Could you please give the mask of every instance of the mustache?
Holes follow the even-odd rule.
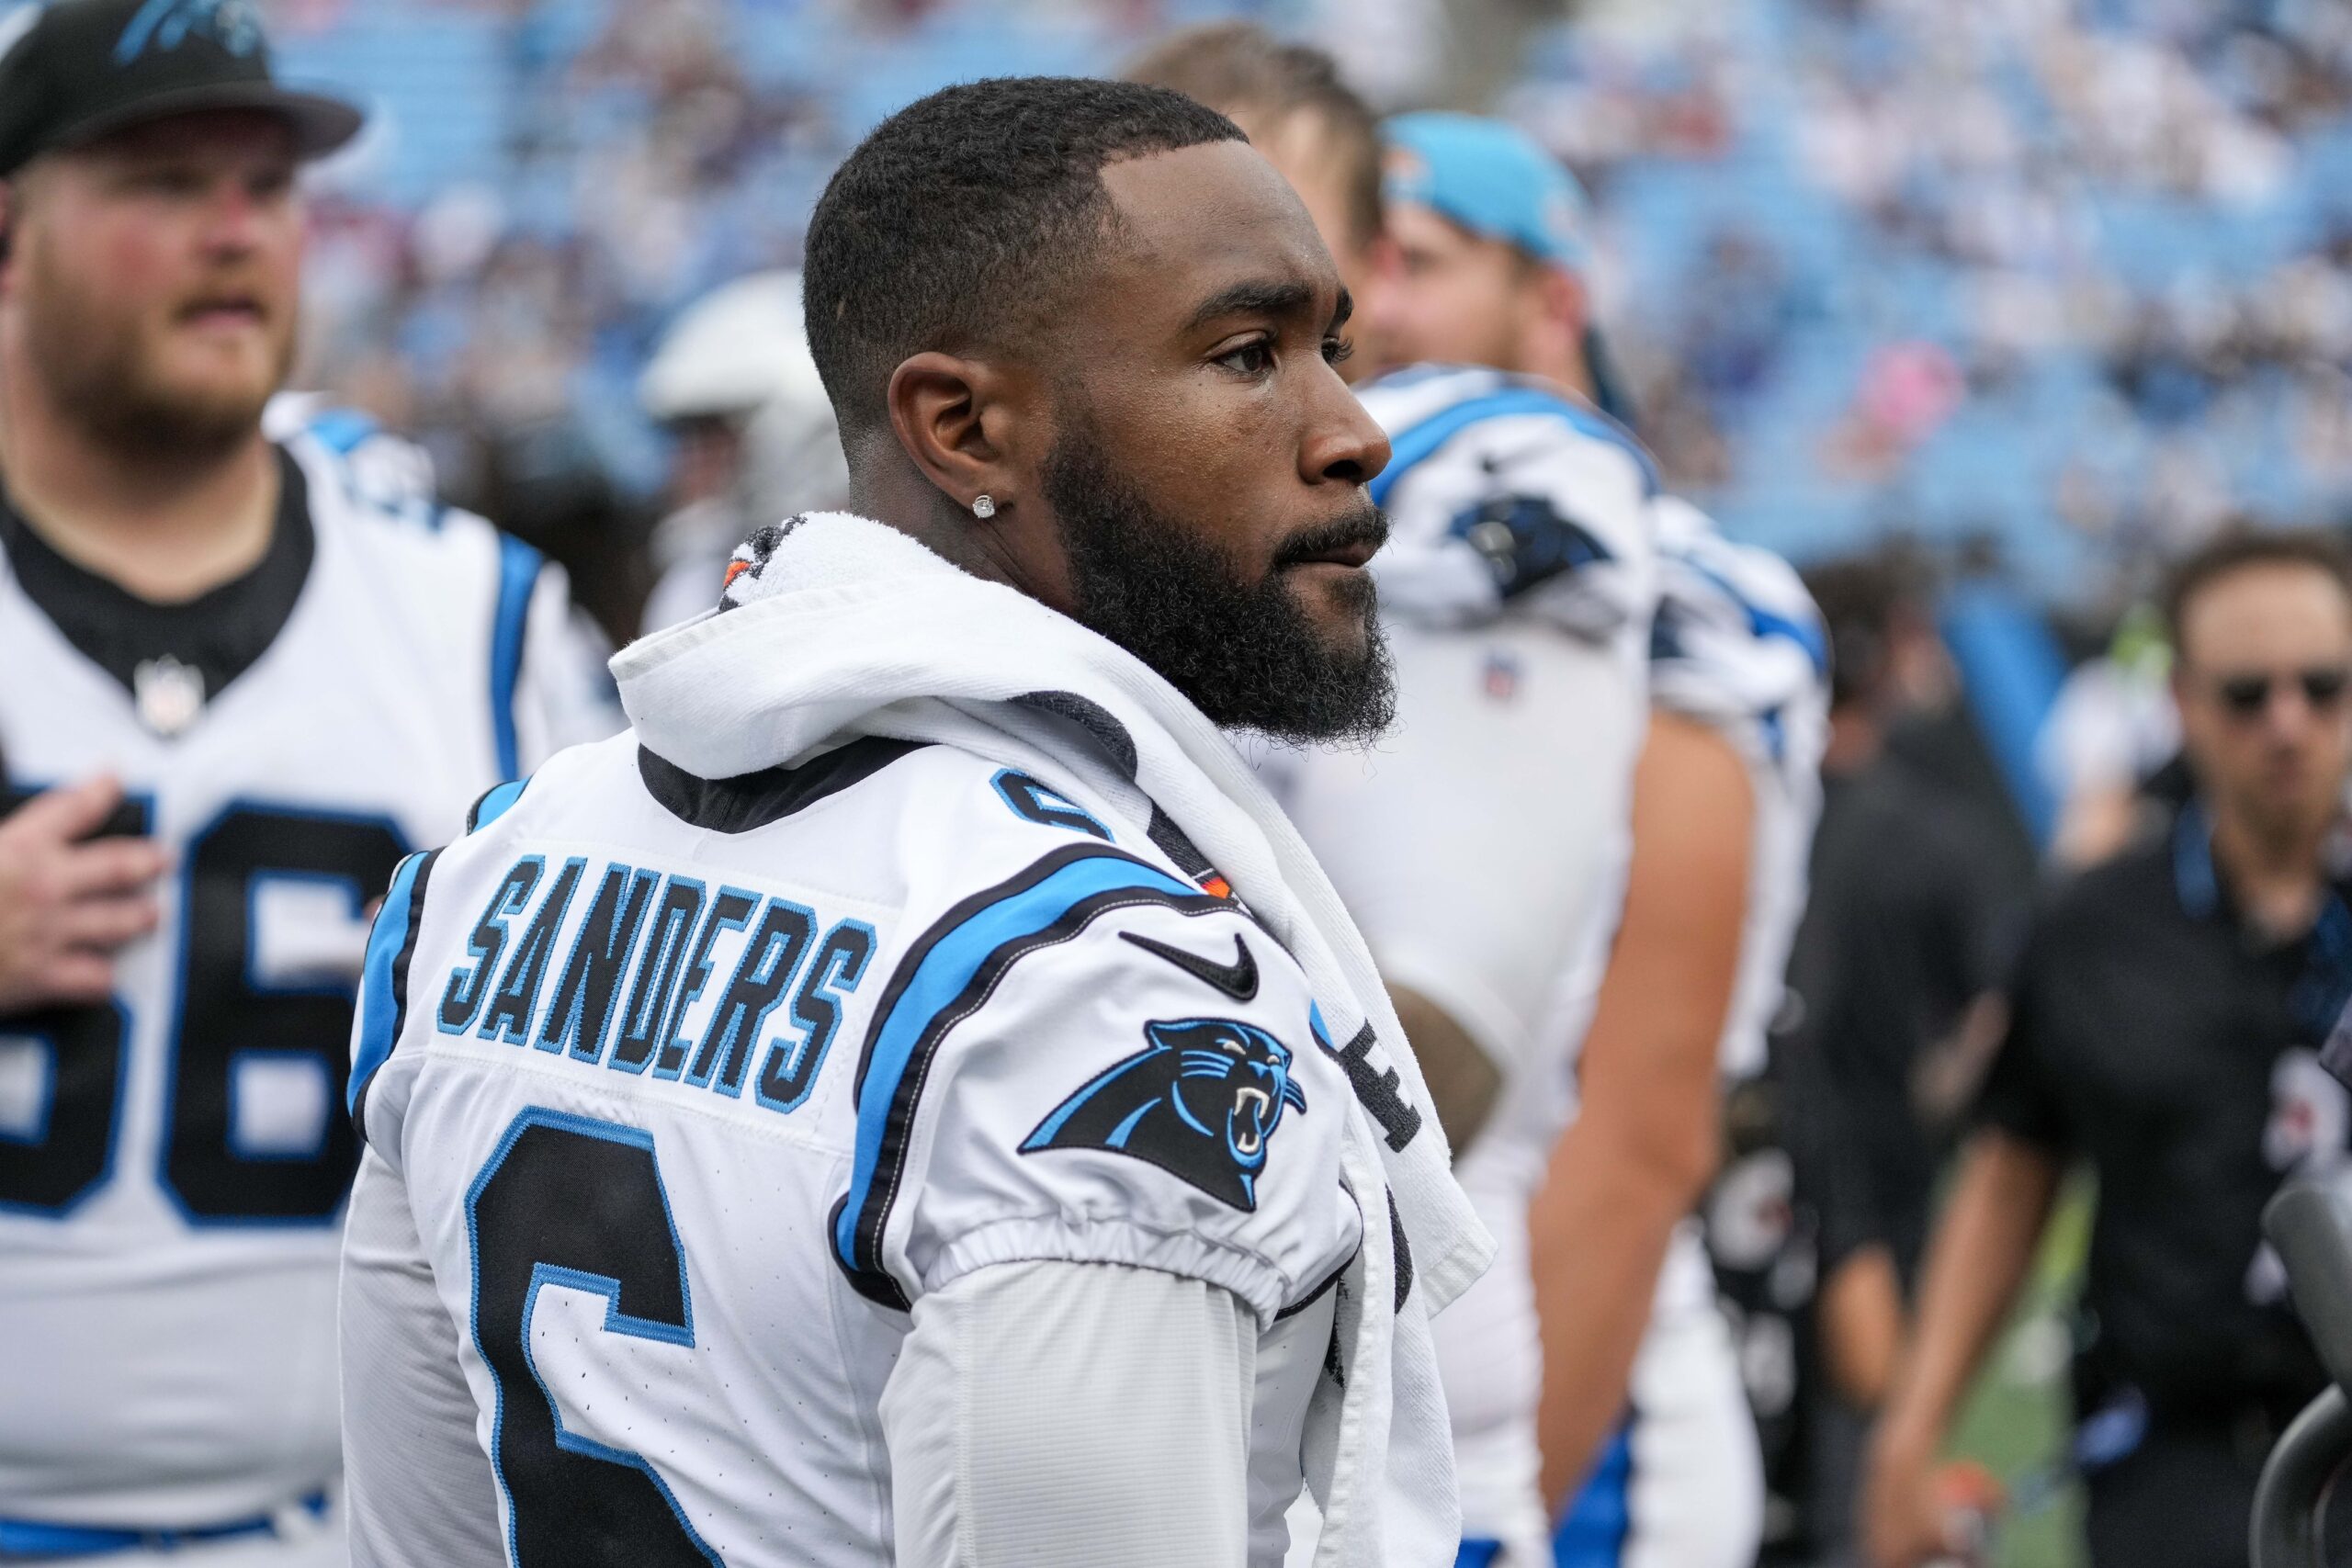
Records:
[[[1359,507],[1330,521],[1301,530],[1286,538],[1276,551],[1272,564],[1278,569],[1322,558],[1334,552],[1366,544],[1376,549],[1387,541],[1391,525],[1385,512],[1367,500]]]

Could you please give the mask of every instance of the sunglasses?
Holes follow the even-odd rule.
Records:
[[[2267,712],[2276,689],[2290,683],[2299,687],[2307,705],[2315,711],[2331,710],[2340,704],[2352,687],[2352,670],[2343,666],[2315,666],[2290,674],[2251,673],[2215,678],[2211,689],[2223,708],[2233,717],[2249,720]]]

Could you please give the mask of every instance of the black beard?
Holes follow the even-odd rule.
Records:
[[[1253,729],[1283,742],[1371,741],[1388,727],[1396,709],[1394,671],[1369,577],[1358,577],[1350,591],[1360,602],[1364,643],[1356,650],[1327,643],[1280,575],[1279,567],[1357,540],[1385,535],[1385,519],[1367,501],[1361,513],[1286,541],[1272,572],[1247,582],[1222,551],[1156,508],[1112,469],[1091,431],[1080,423],[1055,446],[1043,473],[1044,494],[1056,510],[1076,592],[1076,619],[1142,660],[1220,727]]]

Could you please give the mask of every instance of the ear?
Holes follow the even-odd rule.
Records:
[[[886,397],[891,425],[899,444],[924,477],[959,511],[968,512],[978,495],[989,495],[1000,510],[1020,499],[1012,451],[1024,423],[1024,412],[1012,394],[1012,378],[985,361],[927,351],[904,360],[892,374]]]
[[[1590,314],[1589,298],[1584,281],[1556,265],[1544,265],[1539,270],[1536,287],[1540,310],[1546,324],[1557,329],[1567,342],[1580,344]]]

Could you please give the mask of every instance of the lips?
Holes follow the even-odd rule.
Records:
[[[1375,509],[1370,509],[1300,533],[1288,541],[1276,557],[1280,568],[1308,564],[1329,564],[1359,569],[1367,564],[1387,539],[1389,527],[1385,514]]]
[[[210,324],[241,321],[257,324],[265,319],[266,312],[259,299],[249,295],[226,294],[203,298],[183,306],[176,315],[177,321],[191,324]]]
[[[1366,540],[1353,544],[1329,549],[1313,555],[1295,558],[1286,563],[1292,565],[1322,563],[1354,568],[1364,567],[1379,548],[1379,541]]]

